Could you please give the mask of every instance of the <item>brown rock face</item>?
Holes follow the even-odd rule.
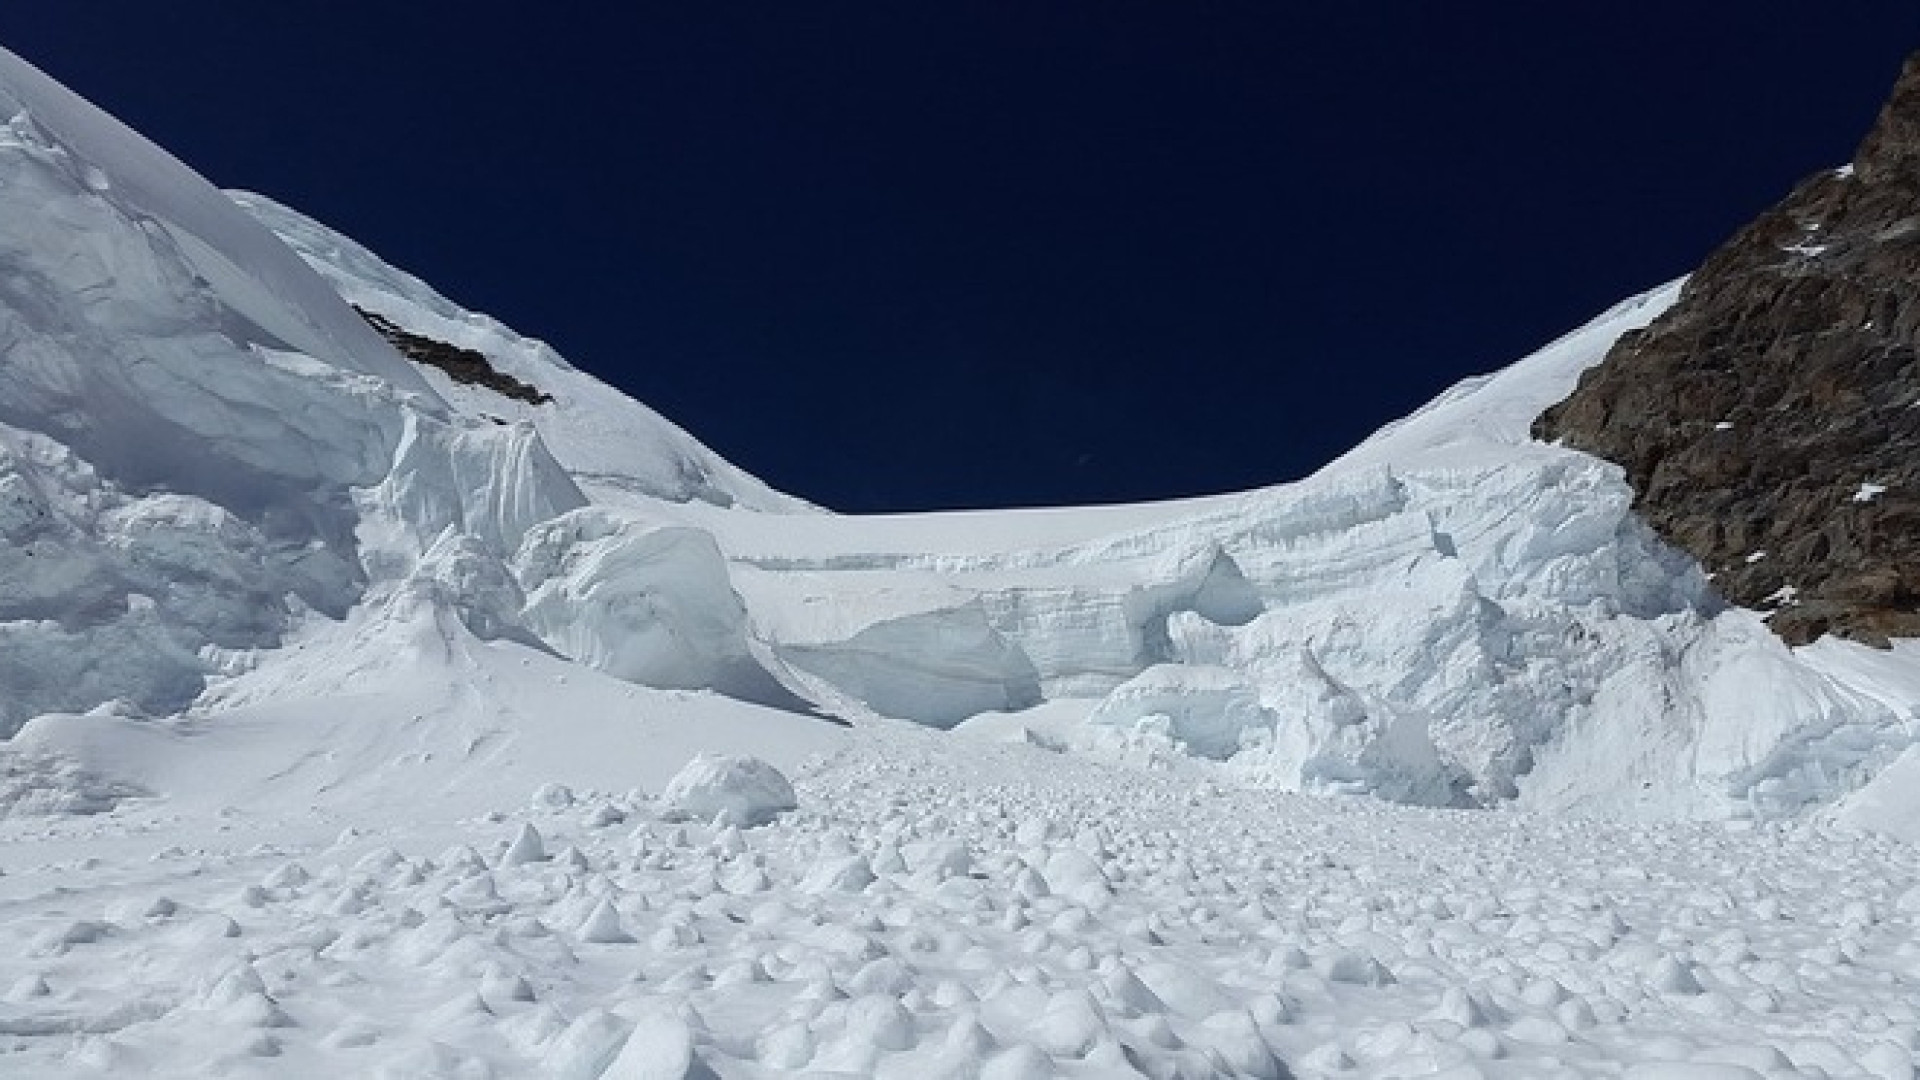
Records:
[[[1920,632],[1920,60],[1909,58],[1891,97],[1849,169],[1815,175],[1713,254],[1688,281],[1677,304],[1643,331],[1625,335],[1568,397],[1535,420],[1534,433],[1621,464],[1636,493],[1635,509],[1665,540],[1699,558],[1724,596],[1740,606],[1774,611],[1770,624],[1787,642],[1804,643],[1829,632],[1877,644]]]

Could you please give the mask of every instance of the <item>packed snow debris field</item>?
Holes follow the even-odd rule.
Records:
[[[1154,505],[843,519],[776,492],[536,341],[457,305],[352,241],[264,197],[225,192],[3,49],[0,58],[0,817],[0,1076],[754,1078],[767,1077],[1911,1077],[1919,1032],[1920,647],[1786,646],[1637,521],[1619,468],[1527,437],[1528,425],[1616,341],[1675,302],[1676,284],[1634,298],[1499,373],[1467,381],[1306,480],[1251,493]],[[408,364],[352,308],[474,354],[554,401],[515,401]]]
[[[1909,1076],[1920,1016],[1912,980],[1920,955],[1920,860],[1905,843],[1801,823],[1615,823],[1519,813],[1430,810],[1220,786],[1205,770],[1123,768],[1032,747],[877,724],[795,771],[799,807],[756,829],[685,821],[669,801],[545,787],[515,805],[454,823],[360,822],[331,835],[333,813],[289,823],[237,813],[190,839],[158,808],[134,801],[102,816],[5,821],[7,875],[0,879],[0,1066],[11,1075],[123,1076],[1083,1076],[1646,1077]]]

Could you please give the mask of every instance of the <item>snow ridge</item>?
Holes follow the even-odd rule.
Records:
[[[165,234],[165,240],[227,307],[277,344],[345,369],[375,375],[403,392],[430,395],[423,381],[314,274],[269,233],[234,211],[232,201],[174,157],[6,50],[0,48],[0,111],[12,121],[10,135],[16,143],[45,150],[49,160],[127,215]]]
[[[701,501],[724,507],[785,512],[812,510],[808,504],[776,492],[723,459],[657,413],[573,366],[544,342],[522,336],[492,318],[460,308],[413,275],[392,266],[356,242],[264,196],[240,191],[229,193],[234,202],[296,252],[345,299],[412,332],[484,354],[496,368],[553,396],[552,404],[533,405],[454,382],[435,370],[420,372],[440,394],[466,414],[531,423],[574,478],[601,501]]]

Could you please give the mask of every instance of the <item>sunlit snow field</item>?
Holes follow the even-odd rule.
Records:
[[[1087,761],[1026,745],[872,723],[791,766],[801,809],[758,829],[669,822],[643,792],[505,791],[488,812],[444,820],[241,807],[192,816],[133,801],[103,816],[7,820],[0,892],[0,1071],[19,1076],[985,1076],[1321,1076],[1578,1077],[1909,1076],[1916,1037],[1920,858],[1904,844],[1802,824],[1699,823],[1638,826],[1519,813],[1440,811],[1221,787],[1200,770]]]

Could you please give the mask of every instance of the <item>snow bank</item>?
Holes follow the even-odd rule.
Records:
[[[1778,643],[1749,613],[1724,609],[1692,562],[1666,548],[1631,515],[1632,492],[1613,465],[1529,440],[1527,426],[1625,331],[1645,324],[1673,300],[1677,285],[1632,300],[1509,369],[1464,383],[1306,481],[1241,495],[1149,507],[808,521],[805,528],[767,533],[731,522],[709,521],[736,564],[735,580],[758,627],[816,702],[947,727],[967,715],[1019,707],[1005,695],[1008,656],[1031,663],[1041,697],[1088,701],[1090,730],[1152,735],[1221,760],[1245,781],[1297,790],[1353,791],[1440,805],[1505,801],[1641,815],[1782,813],[1845,796],[1904,746],[1907,711]]]
[[[51,438],[0,425],[0,686],[0,736],[39,712],[85,709],[116,698],[152,715],[178,711],[200,692],[206,671],[201,648],[248,649],[274,645],[296,609],[343,613],[357,597],[361,578],[350,547],[330,545],[295,528],[278,534],[274,517],[250,519],[205,500],[184,494],[128,492]]]
[[[0,734],[38,712],[83,709],[116,697],[153,714],[175,712],[194,700],[209,669],[202,650],[268,647],[303,609],[340,615],[357,600],[363,584],[351,490],[386,475],[410,410],[441,408],[423,381],[299,260],[192,171],[13,56],[0,50],[0,215],[10,223],[0,240],[0,528],[0,677],[10,691],[0,705]]]

